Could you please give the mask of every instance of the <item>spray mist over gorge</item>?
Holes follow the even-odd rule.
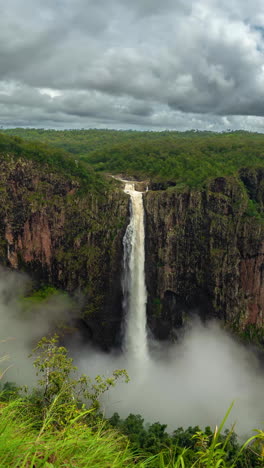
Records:
[[[124,189],[131,197],[131,217],[123,240],[124,252],[124,268],[123,283],[125,316],[124,327],[123,349],[119,352],[104,353],[93,349],[89,344],[82,345],[78,342],[72,344],[71,351],[75,361],[81,372],[93,377],[99,374],[110,375],[114,369],[126,368],[131,380],[128,384],[119,383],[104,396],[102,403],[106,416],[111,416],[115,411],[125,418],[129,413],[141,414],[147,423],[157,421],[168,424],[168,429],[173,430],[180,426],[199,425],[203,427],[207,425],[215,426],[221,421],[232,401],[236,401],[227,425],[237,422],[235,431],[243,435],[260,426],[264,420],[264,405],[263,400],[264,378],[260,363],[254,354],[236,341],[215,322],[201,324],[198,320],[191,323],[177,343],[159,343],[148,336],[146,328],[146,291],[144,273],[144,211],[141,193],[134,190],[133,182],[128,182]],[[45,306],[45,310],[37,310],[34,319],[24,320],[21,305],[17,298],[25,286],[26,280],[24,276],[13,272],[6,274],[5,270],[0,270],[0,317],[1,339],[14,338],[4,343],[3,354],[9,353],[12,366],[6,374],[6,379],[21,384],[31,384],[34,380],[34,371],[27,355],[40,337],[50,332],[57,319],[67,317],[67,311],[72,307],[65,297],[58,296]]]

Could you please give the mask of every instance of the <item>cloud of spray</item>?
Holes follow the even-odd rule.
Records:
[[[90,349],[86,351],[82,350],[77,359],[77,364],[82,371],[90,375],[102,374],[109,375],[114,368],[126,368],[132,380],[127,384],[120,384],[105,395],[103,402],[105,412],[108,417],[116,411],[124,418],[130,413],[142,415],[147,423],[157,421],[168,424],[168,429],[173,430],[180,426],[185,427],[198,425],[202,427],[219,425],[232,401],[235,400],[235,405],[229,418],[228,425],[236,423],[236,431],[241,435],[246,435],[256,427],[262,427],[264,420],[264,404],[263,400],[264,376],[259,362],[254,354],[233,339],[215,322],[204,325],[196,321],[185,334],[180,344],[168,345],[156,345],[154,351],[146,362],[132,362],[125,356],[106,355],[94,352]]]
[[[30,352],[41,338],[51,332],[60,319],[67,320],[69,316],[70,301],[64,294],[55,294],[41,304],[32,305],[28,311],[24,306],[22,298],[30,288],[31,282],[27,275],[5,269],[0,266],[0,337],[1,347],[0,356],[8,356],[1,364],[1,371],[8,369],[5,374],[5,380],[12,381],[20,385],[31,385],[36,379],[35,372],[32,363],[33,360],[28,357]]]
[[[168,424],[168,429],[173,430],[180,426],[198,425],[202,427],[209,425],[213,427],[220,422],[232,401],[236,401],[229,420],[229,425],[236,422],[236,431],[242,436],[256,427],[262,427],[264,420],[264,404],[263,400],[264,374],[256,357],[253,353],[238,343],[215,322],[204,325],[195,321],[192,326],[187,330],[179,343],[171,345],[167,343],[152,343],[149,359],[142,361],[136,361],[125,355],[111,353],[105,354],[94,350],[88,346],[81,346],[79,342],[72,350],[76,364],[82,372],[92,377],[99,374],[110,375],[114,369],[126,368],[131,380],[128,384],[119,383],[103,397],[103,408],[107,416],[111,416],[115,411],[125,418],[129,413],[141,414],[147,423],[157,421]],[[19,299],[28,287],[28,278],[24,275],[0,269],[0,325],[1,355],[10,354],[10,359],[2,367],[12,366],[6,374],[6,379],[21,384],[31,384],[34,380],[35,373],[28,355],[39,339],[51,331],[58,319],[69,317],[68,313],[70,306],[65,296],[55,296],[43,306],[31,311],[30,315],[25,315]]]

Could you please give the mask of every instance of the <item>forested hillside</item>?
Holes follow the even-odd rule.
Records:
[[[177,188],[182,189],[187,186],[200,188],[211,178],[222,176],[235,175],[240,168],[247,167],[264,167],[264,135],[239,131],[220,134],[211,132],[190,131],[186,132],[150,132],[99,130],[67,130],[61,131],[37,129],[17,129],[5,130],[6,133],[22,137],[32,142],[37,140],[65,150],[94,168],[97,172],[104,171],[114,173],[122,173],[143,178],[151,178],[155,181],[169,181],[177,185]]]
[[[81,191],[104,191],[109,187],[109,183],[114,184],[114,180],[102,178],[93,172],[92,167],[88,167],[75,159],[72,154],[57,147],[55,148],[40,141],[28,141],[16,136],[10,136],[0,132],[0,153],[2,157],[8,160],[11,156],[17,159],[21,157],[42,165],[44,171],[46,170],[53,171],[66,177],[74,179],[78,184]]]

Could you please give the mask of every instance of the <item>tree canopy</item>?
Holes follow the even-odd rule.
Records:
[[[264,134],[252,133],[241,131],[222,133],[192,131],[182,132],[171,131],[155,132],[122,131],[93,129],[89,130],[64,130],[24,129],[18,128],[5,130],[5,133],[26,139],[33,145],[37,140],[54,148],[51,158],[61,155],[59,149],[65,151],[77,160],[83,162],[82,166],[75,168],[74,172],[79,174],[84,167],[91,177],[92,167],[97,173],[108,172],[115,174],[124,173],[131,176],[142,178],[150,178],[155,181],[171,181],[179,187],[202,187],[209,179],[220,176],[236,175],[241,168],[248,167],[264,167]],[[67,163],[72,165],[72,160],[68,156]]]

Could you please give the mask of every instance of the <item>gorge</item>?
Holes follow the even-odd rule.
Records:
[[[221,320],[232,330],[239,334],[254,335],[261,343],[263,332],[264,283],[263,279],[264,249],[264,230],[261,218],[249,211],[249,202],[263,204],[263,169],[240,171],[239,180],[229,177],[212,179],[203,190],[187,190],[180,192],[150,185],[143,197],[145,216],[146,284],[148,293],[147,300],[147,320],[149,329],[159,339],[177,339],[177,332],[194,312],[204,318],[216,317]],[[105,349],[120,345],[123,295],[122,286],[123,238],[129,222],[129,197],[117,182],[109,189],[104,188],[100,193],[90,189],[85,196],[79,193],[79,182],[33,161],[20,157],[2,155],[0,163],[1,178],[0,185],[1,190],[0,259],[1,264],[29,274],[34,278],[35,284],[51,284],[76,296],[80,313],[78,323],[93,343]]]
[[[72,301],[67,307],[67,314],[60,312],[58,318],[66,320],[66,336],[78,329],[82,339],[75,350],[75,358],[80,370],[90,375],[109,374],[114,368],[126,368],[131,378],[130,384],[116,389],[104,402],[106,415],[116,410],[125,416],[129,411],[142,413],[149,421],[162,420],[172,426],[191,424],[217,424],[233,399],[239,401],[232,420],[239,418],[241,433],[258,426],[263,418],[263,409],[254,403],[260,401],[263,388],[262,372],[253,354],[233,339],[225,329],[259,345],[263,344],[263,255],[264,235],[262,219],[255,206],[263,208],[263,168],[241,169],[237,177],[229,176],[212,178],[201,188],[176,189],[175,184],[147,180],[148,190],[144,192],[146,183],[128,181],[124,192],[124,182],[115,181],[107,175],[104,182],[97,176],[96,182],[83,183],[74,161],[68,173],[54,165],[56,152],[49,164],[37,161],[34,154],[25,157],[22,152],[1,152],[0,165],[0,262],[5,267],[29,275],[33,281],[33,292],[48,286],[68,293]],[[5,330],[22,329],[30,344],[36,333],[46,334],[55,324],[56,313],[44,297],[40,322],[36,313],[29,323],[17,326],[4,303],[1,310],[5,315]],[[9,290],[4,281],[3,290]]]

